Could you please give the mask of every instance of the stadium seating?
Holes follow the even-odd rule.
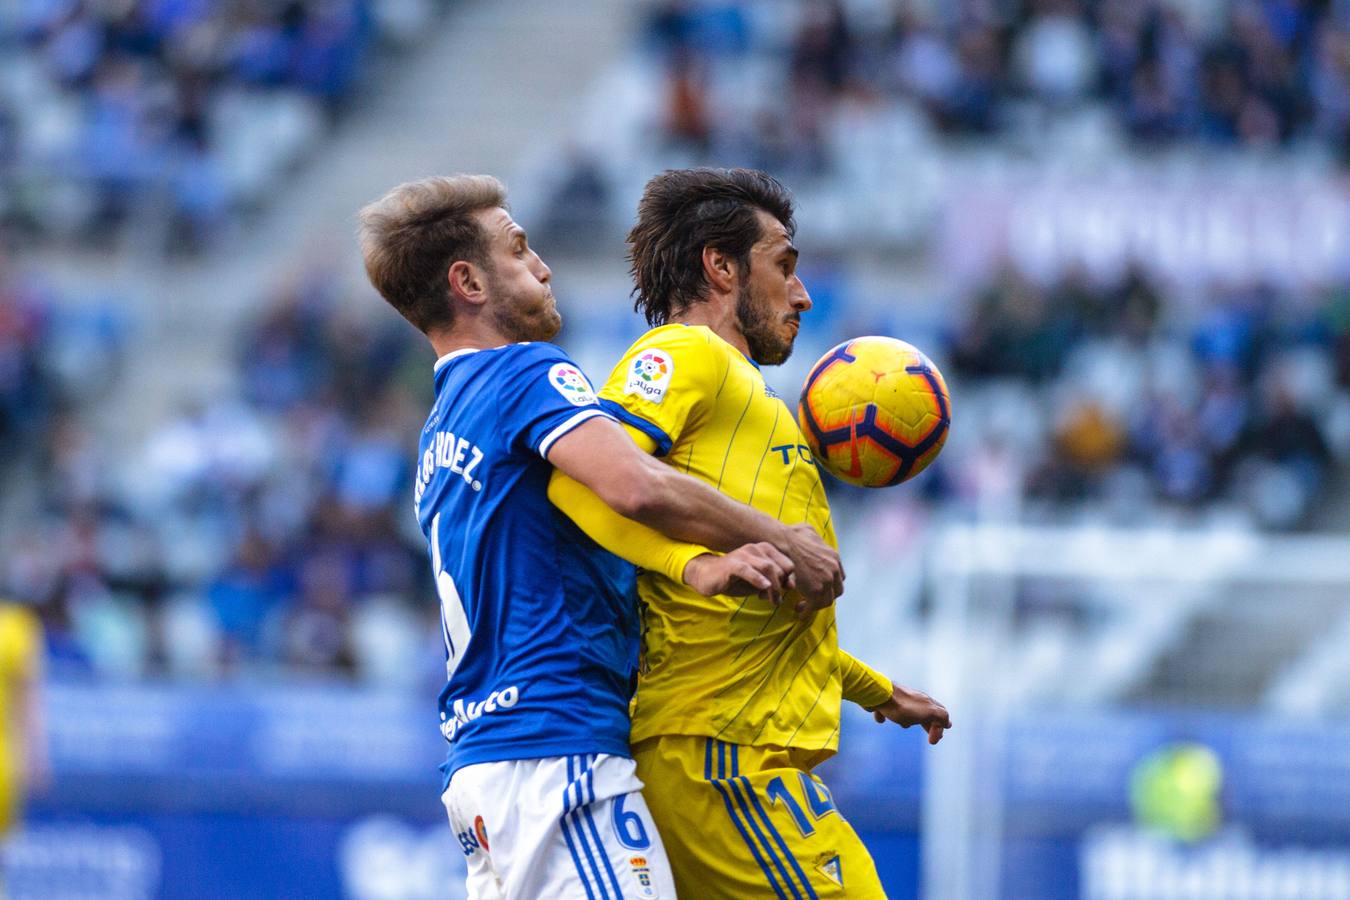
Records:
[[[270,4],[247,1],[215,3],[137,2],[113,5],[82,2],[10,4],[0,17],[0,220],[21,234],[107,243],[130,221],[136,240],[178,250],[199,248],[242,214],[263,205],[285,174],[311,155],[370,71],[378,51],[411,43],[435,12],[431,0],[350,0]]]

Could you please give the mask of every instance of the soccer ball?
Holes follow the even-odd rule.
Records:
[[[932,361],[910,344],[890,337],[864,336],[836,345],[813,366],[801,393],[798,409],[798,422],[816,460],[839,479],[856,486],[879,487],[896,485],[920,473],[935,459],[945,443],[950,425],[950,399],[944,380]]]

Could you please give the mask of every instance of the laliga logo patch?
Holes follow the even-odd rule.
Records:
[[[482,849],[486,852],[490,852],[488,837],[483,817],[480,815],[475,817],[474,826],[474,832]]]
[[[651,876],[651,871],[644,856],[634,856],[629,859],[630,865],[639,885],[638,895],[645,900],[655,900],[658,895]]]
[[[597,404],[597,398],[585,377],[576,367],[563,363],[556,363],[549,371],[549,380],[555,389],[574,406],[587,406]]]
[[[664,397],[673,373],[673,362],[670,354],[662,350],[654,349],[642,352],[634,361],[630,368],[625,388],[625,394],[639,396],[653,403],[660,403]]]

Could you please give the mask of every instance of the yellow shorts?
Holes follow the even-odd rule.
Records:
[[[18,820],[23,801],[23,786],[20,781],[17,762],[6,753],[0,751],[0,836],[11,830]]]
[[[633,748],[639,778],[645,783],[643,793],[666,848],[679,894],[704,900],[747,900],[776,897],[785,900],[815,900],[819,898],[885,898],[872,858],[854,830],[836,809],[828,788],[804,765],[811,756],[799,751],[729,744],[705,737],[665,736],[641,742]]]

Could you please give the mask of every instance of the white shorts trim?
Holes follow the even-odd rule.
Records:
[[[632,759],[601,754],[475,764],[456,771],[442,798],[460,851],[466,856],[469,900],[532,900],[545,897],[565,900],[668,900],[675,897],[674,883],[664,848],[643,797]]]

